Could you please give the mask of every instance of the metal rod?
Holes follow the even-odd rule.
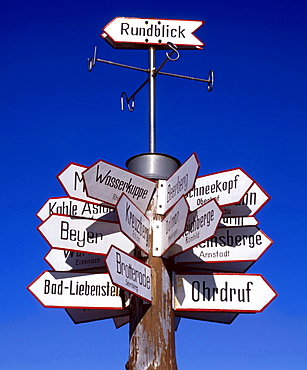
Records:
[[[156,121],[156,88],[155,83],[156,85],[155,74],[155,67],[156,51],[154,47],[150,47],[148,52],[149,62],[149,153],[155,153],[156,149]]]
[[[187,76],[175,74],[164,72],[158,71],[157,75],[158,74],[169,76],[181,78],[197,81],[204,82],[208,83],[212,81],[204,79],[203,79]]]
[[[122,67],[139,71],[146,72],[148,73],[150,71],[147,69],[145,69],[137,67],[127,65],[115,62],[99,59],[96,59],[97,62],[100,62],[108,64],[117,66]]]

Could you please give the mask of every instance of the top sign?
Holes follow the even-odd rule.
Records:
[[[194,152],[179,168],[175,173],[166,180],[159,180],[158,193],[158,201],[157,214],[163,215],[179,200],[181,196],[185,195],[193,188],[195,181],[200,165],[197,157]]]
[[[180,49],[202,49],[204,45],[193,33],[203,25],[204,21],[182,20],[172,20],[148,18],[136,18],[116,17],[104,27],[101,37],[103,38],[115,48],[128,49],[136,48],[141,49],[145,49],[153,46],[157,49],[169,49],[167,43],[170,42],[176,45]]]
[[[155,181],[147,179],[146,178],[128,171],[104,161],[100,160],[83,172],[86,187],[87,195],[94,198],[115,206],[122,193],[123,193],[143,212],[145,212],[150,201],[156,185]]]

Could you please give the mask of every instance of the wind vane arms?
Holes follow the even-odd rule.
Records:
[[[207,83],[207,91],[210,92],[212,91],[214,84],[214,74],[213,70],[210,70],[207,79],[198,78],[182,75],[164,72],[161,71],[162,67],[165,65],[168,60],[173,61],[177,61],[180,56],[177,46],[170,42],[166,43],[171,50],[171,53],[166,52],[166,57],[165,59],[158,68],[153,71],[153,77],[155,77],[159,74],[174,77],[203,82]],[[94,46],[93,58],[88,58],[88,70],[90,73],[97,62],[118,66],[143,72],[146,72],[149,76],[150,70],[146,69],[114,62],[100,59],[97,58],[97,46]],[[149,81],[150,77],[148,77],[133,94],[129,98],[126,92],[122,92],[120,100],[121,102],[121,110],[124,110],[124,100],[126,100],[127,107],[130,112],[134,111],[135,103],[135,97],[139,91],[141,91],[144,86],[146,86]],[[176,54],[174,58],[171,57]]]

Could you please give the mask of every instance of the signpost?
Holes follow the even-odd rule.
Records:
[[[253,183],[253,179],[240,168],[237,168],[225,171],[207,175],[196,178],[195,185],[193,189],[188,193],[187,198],[191,210],[193,210],[204,204],[209,200],[215,198],[220,206],[224,206],[232,204],[239,203]]]
[[[122,300],[120,296],[120,289],[112,284],[108,273],[103,273],[96,274],[84,273],[58,272],[45,271],[33,282],[28,286],[28,290],[39,300],[44,307],[63,308],[89,308],[114,309],[118,310],[123,308]]]
[[[141,250],[148,255],[149,254],[148,243],[150,226],[150,222],[148,218],[135,206],[125,194],[122,194],[116,206],[116,210],[117,212],[121,230],[131,241],[138,245]]]
[[[49,198],[47,201],[38,212],[37,215],[44,222],[49,216],[53,214],[57,214],[98,220],[118,222],[117,216],[114,208],[108,207],[102,204],[98,204],[86,202],[68,197],[57,197],[53,198]]]
[[[168,60],[175,61],[180,57],[179,49],[201,49],[204,45],[193,33],[205,23],[201,21],[116,17],[105,26],[101,36],[116,49],[148,49],[148,69],[97,59],[97,46],[92,57],[88,59],[88,70],[92,71],[96,61],[147,73],[147,80],[129,97],[124,91],[121,95],[122,111],[126,100],[128,111],[134,111],[136,94],[149,84],[149,151],[132,157],[125,163],[130,171],[101,160],[88,167],[71,163],[56,176],[68,196],[48,199],[36,215],[43,221],[38,230],[52,248],[44,259],[55,271],[45,271],[27,287],[43,306],[64,308],[75,323],[113,318],[116,328],[129,322],[130,350],[126,370],[149,369],[177,370],[174,333],[181,318],[218,322],[229,324],[241,313],[259,313],[278,296],[261,275],[243,274],[273,243],[257,226],[259,222],[254,216],[271,198],[241,167],[198,177],[199,161],[195,152],[179,167],[180,161],[172,156],[156,152],[155,126],[156,98],[155,79],[159,74],[207,83],[207,91],[213,91],[214,73],[210,70],[208,80],[160,71]],[[158,68],[155,63],[157,49],[167,50],[165,59]]]
[[[251,274],[228,274],[214,273],[216,274],[180,275],[174,275],[173,285],[174,289],[174,309],[177,311],[220,311],[243,312],[249,312],[253,313],[260,312],[271,302],[276,298],[277,294],[261,275]]]
[[[123,193],[143,212],[145,212],[151,198],[156,185],[154,181],[138,175],[101,160],[91,166],[90,168],[83,172],[84,179],[88,196],[115,206],[122,193]]]
[[[112,246],[109,251],[106,260],[106,264],[113,283],[115,285],[149,302],[152,302],[151,279],[151,270],[150,266],[123,252],[116,247]]]
[[[159,19],[149,18],[138,18],[116,17],[104,27],[101,36],[115,48],[119,48],[123,49],[128,48],[148,48],[149,46],[153,46],[157,49],[162,49],[167,47],[167,43],[170,42],[174,44],[180,49],[202,49],[204,45],[193,33],[203,25],[204,21],[178,20]]]
[[[173,173],[171,177],[167,180],[159,180],[158,191],[158,204],[157,213],[163,215],[179,200],[181,196],[185,195],[193,188],[195,181],[200,165],[197,157],[195,153],[194,153],[181,165],[177,171]]]
[[[214,235],[219,223],[222,216],[222,211],[215,200],[213,199],[199,208],[189,214],[186,224],[185,231],[181,238],[177,240],[176,244],[172,246],[168,253],[168,257],[176,255],[188,250],[201,243],[208,239]]]
[[[79,218],[72,218],[68,216],[60,215],[52,215],[38,227],[38,230],[52,248],[89,253],[93,253],[101,255],[106,255],[112,243],[115,244],[128,253],[134,249],[134,245],[125,235],[121,233],[120,228],[118,223],[109,222]]]

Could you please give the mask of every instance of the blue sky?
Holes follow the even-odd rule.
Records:
[[[134,113],[120,111],[120,92],[132,93],[147,78],[143,73],[97,63],[91,74],[87,70],[87,59],[97,44],[99,58],[147,68],[147,51],[113,50],[99,35],[102,27],[116,16],[201,20],[207,22],[195,33],[207,46],[201,51],[182,51],[179,61],[166,63],[164,71],[206,78],[210,69],[215,70],[216,82],[213,92],[207,93],[205,84],[162,76],[157,77],[157,151],[172,155],[183,161],[196,151],[201,164],[200,175],[241,167],[265,189],[272,199],[257,215],[262,230],[274,241],[273,245],[248,272],[262,274],[279,294],[278,298],[260,314],[240,315],[230,326],[183,319],[176,334],[177,363],[180,369],[303,369],[306,365],[306,302],[305,275],[306,241],[304,236],[306,225],[306,20],[306,3],[302,1],[194,1],[184,2],[159,0],[152,3],[141,1],[31,1],[4,0],[1,15],[1,114],[2,130],[0,152],[2,160],[1,223],[1,246],[0,367],[4,369],[123,369],[128,357],[128,326],[115,330],[112,320],[74,325],[63,309],[45,309],[26,291],[26,286],[48,267],[43,258],[50,248],[36,230],[40,222],[35,215],[48,198],[65,195],[55,176],[71,161],[88,166],[100,158],[123,168],[128,157],[148,151],[148,97],[146,88],[137,95]],[[157,64],[164,60],[165,52],[158,51]]]

